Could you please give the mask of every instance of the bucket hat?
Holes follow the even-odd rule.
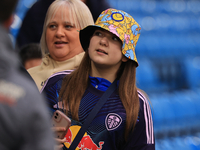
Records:
[[[119,37],[122,42],[122,54],[126,56],[127,58],[132,60],[136,62],[136,63],[138,67],[138,63],[135,52],[135,48],[139,37],[141,28],[139,24],[134,20],[132,16],[131,16],[127,13],[121,10],[114,9],[110,8],[102,12],[99,16],[97,20],[94,25],[90,25],[81,30],[80,31],[80,41],[82,46],[84,50],[87,50],[89,46],[90,39],[94,32],[97,28],[101,28],[110,32],[114,34],[118,37]]]

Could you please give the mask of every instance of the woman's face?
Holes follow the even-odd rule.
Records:
[[[57,12],[56,12],[54,17],[52,18],[47,26],[46,33],[46,42],[51,58],[57,61],[64,61],[71,58],[80,53],[84,51],[83,50],[80,43],[79,36],[79,32],[80,28],[76,28],[74,24],[74,22],[70,22],[68,9],[64,8],[58,8]]]

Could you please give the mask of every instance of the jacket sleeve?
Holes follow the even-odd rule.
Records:
[[[24,126],[22,130],[23,130],[23,135],[22,139],[25,141],[23,145],[22,150],[28,150],[26,149],[33,150],[53,150],[55,142],[53,138],[53,134],[51,130],[51,126],[50,117],[48,114],[47,107],[45,103],[43,98],[39,95],[35,93],[35,95],[31,94],[27,95],[28,96],[33,96],[24,98],[27,100],[28,98],[34,100],[29,100],[29,103],[30,107],[26,107],[29,109],[25,112],[24,113],[24,117],[21,118],[23,126]],[[25,100],[20,104],[24,106],[25,108]]]
[[[142,93],[138,92],[140,103],[140,108],[137,122],[135,128],[133,132],[130,136],[128,140],[128,142],[126,148],[128,150],[134,149],[135,150],[155,150],[155,141],[154,137],[153,124],[151,110],[149,103],[147,99]]]

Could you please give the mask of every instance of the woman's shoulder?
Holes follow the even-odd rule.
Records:
[[[51,69],[50,68],[46,66],[50,66],[51,63],[50,62],[54,61],[51,59],[50,58],[47,54],[42,60],[42,63],[39,65],[31,68],[27,70],[30,74],[38,74],[36,73],[43,71]]]
[[[27,70],[29,74],[35,73],[36,71],[40,70],[41,66],[40,64],[39,66],[37,66],[30,68]]]

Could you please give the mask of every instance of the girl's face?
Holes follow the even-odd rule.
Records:
[[[119,68],[122,62],[128,61],[127,60],[127,59],[122,53],[122,43],[120,39],[115,35],[111,33],[108,31],[100,29],[97,29],[91,38],[88,50],[89,55],[93,63],[101,67],[114,67]]]
[[[67,9],[61,9],[59,8],[55,14],[55,15],[50,21],[47,27],[46,34],[46,42],[50,55],[54,60],[59,61],[63,61],[73,57],[78,54],[82,52],[83,52],[79,39],[79,32],[80,28],[76,28],[74,24],[74,22],[70,22],[68,18],[69,18],[69,13]]]

